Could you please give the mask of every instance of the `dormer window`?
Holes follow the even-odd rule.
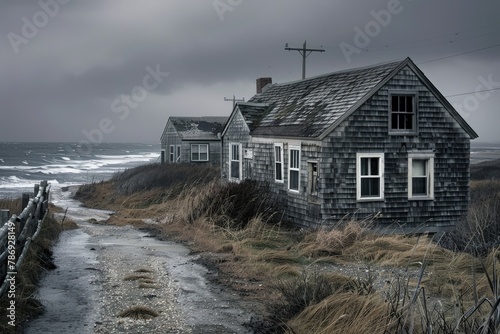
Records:
[[[416,120],[417,116],[416,103],[416,94],[400,93],[389,93],[389,132],[392,134],[401,134],[416,133]]]

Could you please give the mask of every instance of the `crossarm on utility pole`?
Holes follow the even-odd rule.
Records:
[[[303,58],[302,71],[302,79],[305,79],[306,64],[306,60],[307,56],[311,54],[313,52],[325,52],[325,50],[323,49],[308,49],[306,46],[306,41],[305,41],[302,48],[292,48],[288,47],[288,43],[286,43],[285,48],[285,50],[292,51],[299,51]]]

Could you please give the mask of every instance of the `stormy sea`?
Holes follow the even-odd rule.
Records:
[[[93,146],[82,146],[77,143],[0,143],[0,198],[11,198],[20,196],[24,192],[33,192],[33,186],[43,180],[47,180],[53,187],[61,187],[77,185],[110,179],[114,174],[129,168],[144,164],[158,162],[160,149],[159,145],[147,144],[104,143]]]

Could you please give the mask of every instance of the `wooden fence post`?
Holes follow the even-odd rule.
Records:
[[[34,187],[34,196],[35,198],[38,194],[40,186],[39,184],[35,184]]]
[[[22,193],[21,204],[21,210],[22,210],[27,207],[28,204],[30,199],[30,193]]]
[[[6,291],[8,282],[6,281],[8,252],[8,245],[9,231],[5,223],[9,221],[15,226],[15,236],[17,251],[21,255],[17,258],[16,269],[19,269],[26,255],[31,242],[38,234],[46,212],[48,208],[50,186],[47,181],[42,181],[39,185],[35,185],[34,190],[35,195],[32,201],[30,198],[30,194],[26,193],[22,194],[22,212],[18,215],[14,215],[9,219],[10,212],[7,210],[0,210],[0,298],[4,295]],[[37,197],[40,190],[43,190],[39,197]]]

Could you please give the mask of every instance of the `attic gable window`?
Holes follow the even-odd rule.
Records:
[[[196,162],[196,161],[201,162],[209,161],[208,155],[208,144],[191,144],[191,161]]]
[[[390,132],[394,134],[403,133],[416,133],[416,93],[407,94],[409,93],[389,93],[389,115],[390,113],[389,122],[389,126]]]

